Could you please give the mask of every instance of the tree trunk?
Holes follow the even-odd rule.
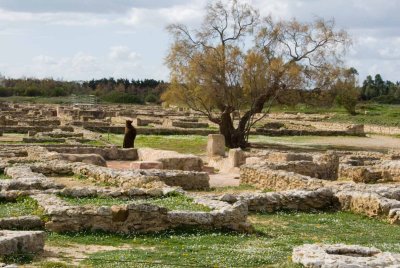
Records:
[[[224,112],[221,116],[220,125],[219,123],[220,132],[225,138],[226,147],[231,148],[240,148],[245,149],[247,146],[246,137],[245,132],[239,129],[235,129],[233,123],[232,117],[231,117],[230,113],[226,112]]]

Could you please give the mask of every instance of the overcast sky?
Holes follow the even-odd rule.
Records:
[[[0,73],[8,77],[49,77],[68,80],[84,80],[103,77],[142,78],[150,78],[168,80],[168,70],[163,63],[171,40],[165,30],[166,25],[175,22],[179,22],[194,26],[201,20],[206,0],[201,0],[0,0]],[[349,31],[354,40],[354,44],[347,57],[347,65],[359,69],[361,81],[369,74],[381,73],[384,79],[396,81],[400,79],[400,0],[248,0],[264,15],[270,14],[277,18],[289,18],[294,17],[307,22],[318,16],[328,19],[335,18],[338,26]]]

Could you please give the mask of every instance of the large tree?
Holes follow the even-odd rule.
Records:
[[[274,21],[271,17],[261,18],[253,7],[235,0],[227,1],[214,1],[206,6],[206,13],[202,26],[195,30],[190,30],[185,25],[175,24],[167,28],[175,39],[169,51],[166,62],[171,72],[171,83],[163,98],[167,102],[187,106],[207,116],[209,120],[219,125],[220,133],[225,136],[226,144],[229,148],[246,147],[250,129],[263,117],[279,94],[284,94],[287,89],[323,89],[333,82],[342,64],[340,60],[349,42],[346,32],[335,30],[334,22],[318,19],[311,23],[302,23],[294,19],[289,21]]]

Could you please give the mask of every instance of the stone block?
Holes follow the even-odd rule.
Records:
[[[225,139],[223,135],[219,134],[210,134],[208,137],[207,150],[207,154],[209,157],[218,156],[225,156]]]
[[[387,252],[383,252],[375,248],[370,248],[354,245],[350,245],[338,244],[334,245],[318,244],[307,244],[302,246],[296,247],[293,250],[292,260],[296,264],[301,264],[307,267],[317,268],[330,267],[352,268],[359,267],[400,267],[400,254],[398,254]]]
[[[41,231],[10,231],[2,230],[0,233],[0,256],[10,255],[15,254],[32,254],[38,253],[43,251],[45,241],[45,232]]]
[[[244,164],[245,164],[246,161],[244,152],[239,148],[240,149],[233,149],[229,150],[228,158],[229,160],[230,167],[234,168],[235,167],[239,167]]]
[[[133,162],[130,164],[130,168],[133,169],[163,169],[163,163],[158,161],[136,161],[138,162]]]

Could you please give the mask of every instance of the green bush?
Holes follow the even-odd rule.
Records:
[[[125,103],[142,104],[144,103],[143,99],[136,95],[132,95],[132,94],[114,91],[111,92],[101,97],[104,101],[112,103]]]
[[[159,101],[159,99],[153,94],[152,93],[148,94],[145,98],[145,102],[151,103],[155,103]]]

